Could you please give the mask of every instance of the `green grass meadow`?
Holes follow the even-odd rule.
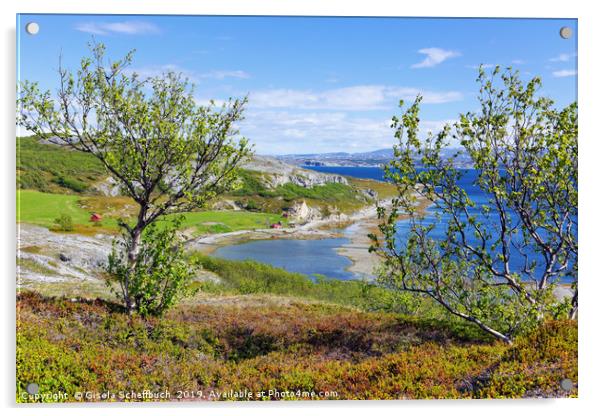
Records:
[[[118,231],[118,215],[114,215],[110,212],[99,212],[104,217],[99,227],[93,227],[89,219],[92,212],[98,212],[82,208],[82,200],[96,202],[90,206],[108,206],[98,201],[110,202],[111,198],[103,197],[89,197],[83,198],[76,195],[53,194],[30,190],[17,190],[17,221],[43,226],[52,229],[55,225],[55,219],[64,214],[71,216],[77,232],[85,231],[89,227],[88,231]],[[194,228],[196,234],[219,233],[269,227],[270,224],[283,220],[280,215],[245,211],[200,211],[185,214],[181,229],[187,229]]]
[[[54,220],[64,214],[71,216],[75,225],[87,225],[91,224],[89,220],[91,213],[81,208],[78,202],[80,197],[74,195],[54,194],[46,193],[30,190],[17,190],[17,222],[24,222],[51,228],[55,225]],[[117,224],[115,219],[107,218],[102,221],[103,226],[110,228],[117,228]]]

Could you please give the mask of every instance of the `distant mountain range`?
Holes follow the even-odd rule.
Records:
[[[285,162],[301,166],[379,166],[386,163],[393,158],[393,149],[381,149],[369,152],[351,153],[343,152],[304,154],[292,154],[275,156],[279,159]]]
[[[322,153],[292,154],[273,156],[276,158],[287,163],[299,166],[342,166],[365,167],[379,167],[389,162],[394,157],[393,148],[387,148],[366,152],[350,153],[344,152]],[[466,168],[471,167],[470,159],[467,156],[460,154],[456,160],[457,167]],[[459,150],[456,148],[443,150],[444,157],[450,157]]]

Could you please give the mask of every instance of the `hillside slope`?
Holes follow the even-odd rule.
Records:
[[[269,218],[263,219],[259,222],[278,221],[273,215],[279,216],[285,212],[293,217],[295,222],[303,223],[311,220],[330,218],[334,221],[345,221],[345,216],[369,205],[373,205],[376,199],[389,197],[395,189],[392,185],[374,181],[346,178],[340,175],[328,174],[302,169],[267,156],[255,156],[241,167],[240,177],[235,189],[211,202],[206,209],[219,211],[226,210],[241,210],[269,214]],[[17,138],[17,185],[19,189],[37,191],[47,194],[74,195],[83,210],[80,216],[86,217],[85,212],[99,211],[107,216],[112,229],[118,216],[127,217],[132,214],[135,204],[121,196],[119,185],[111,178],[98,160],[92,156],[31,137]],[[49,200],[53,205],[56,198],[40,196],[35,204],[38,211],[48,213],[54,210],[42,203]],[[21,219],[42,225],[52,222],[54,217],[41,221],[37,218],[29,219],[25,214]],[[235,230],[230,225],[218,226],[213,232],[225,232]],[[207,222],[216,222],[208,218]]]

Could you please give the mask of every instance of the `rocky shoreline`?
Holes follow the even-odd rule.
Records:
[[[93,236],[53,232],[44,227],[23,223],[19,225],[18,246],[18,286],[27,286],[33,283],[65,282],[74,280],[96,282],[102,280],[103,268],[115,237],[110,235],[100,233]],[[373,278],[375,268],[379,261],[378,256],[368,251],[371,241],[366,235],[377,230],[378,220],[375,206],[369,206],[352,214],[313,219],[293,228],[284,228],[244,230],[189,238],[186,242],[187,250],[210,254],[219,247],[257,240],[282,239],[301,239],[308,240],[346,237],[350,242],[336,250],[339,254],[349,258],[353,263],[347,270],[365,278]],[[383,206],[389,206],[391,201],[380,201]]]

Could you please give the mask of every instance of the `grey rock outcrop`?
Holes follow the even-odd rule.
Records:
[[[262,178],[265,185],[270,188],[274,188],[287,183],[291,183],[306,188],[323,185],[330,183],[348,184],[347,179],[341,175],[329,174],[302,169],[298,167],[267,156],[254,156],[253,159],[245,163],[243,168],[262,173]]]
[[[121,194],[120,187],[118,183],[114,178],[110,176],[92,185],[92,188],[99,193],[104,196],[117,196]]]

